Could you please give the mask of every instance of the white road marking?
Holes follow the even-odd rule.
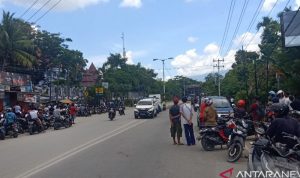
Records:
[[[17,178],[27,178],[31,176],[60,162],[74,155],[91,147],[107,140],[130,129],[135,127],[141,124],[146,122],[148,120],[134,120],[112,131],[107,133],[88,142],[72,149],[38,166],[16,177]]]

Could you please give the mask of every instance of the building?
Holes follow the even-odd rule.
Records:
[[[24,107],[28,105],[28,103],[36,103],[37,99],[37,94],[33,93],[31,77],[28,75],[21,74],[8,72],[0,72],[0,111],[1,111],[7,107],[11,107],[17,104],[18,103],[22,106]]]
[[[85,71],[82,78],[82,86],[85,87],[91,87],[95,85],[96,85],[97,82],[99,78],[102,78],[102,74],[103,75],[101,71],[99,72],[96,68],[93,63],[92,63],[89,68],[90,69],[85,70]]]

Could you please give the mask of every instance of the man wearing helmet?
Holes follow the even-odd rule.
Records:
[[[246,112],[245,107],[246,103],[245,100],[239,100],[237,103],[237,108],[234,109],[234,116],[237,118],[244,118],[242,117],[246,116]]]
[[[211,98],[207,98],[209,99],[205,99],[205,103],[206,105],[204,113],[204,118],[205,126],[215,126],[217,123],[217,113],[214,107],[212,106],[213,102]]]
[[[179,145],[183,145],[183,143],[181,143],[180,139],[182,136],[181,118],[180,106],[178,105],[179,99],[179,98],[175,96],[173,99],[173,101],[174,105],[170,108],[169,113],[169,117],[171,126],[170,130],[171,132],[171,136],[173,139],[173,143],[174,145],[178,144]],[[175,138],[177,135],[177,143],[175,139]]]
[[[279,103],[284,104],[285,104],[284,94],[283,90],[279,90],[277,93],[277,97],[279,98]]]
[[[288,116],[289,111],[289,107],[286,105],[279,103],[275,103],[270,108],[275,114],[276,119],[272,122],[268,129],[266,134],[275,142],[279,142],[285,144],[286,144],[290,147],[292,147],[295,143],[292,141],[283,137],[282,133],[285,132],[289,134],[296,135],[294,136],[300,137],[300,135],[299,130],[300,132],[299,124],[295,119]]]
[[[4,125],[5,129],[10,125],[16,123],[17,119],[15,113],[13,113],[12,108],[7,108],[6,111]]]

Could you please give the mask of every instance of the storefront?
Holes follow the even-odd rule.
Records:
[[[15,73],[4,72],[0,72],[0,111],[1,111],[6,107],[12,107],[18,103],[25,108],[27,108],[29,102],[35,103],[36,102],[36,98],[35,94],[32,93],[32,88],[31,77],[28,75],[19,74]]]

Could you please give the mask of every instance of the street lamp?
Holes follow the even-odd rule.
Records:
[[[162,61],[163,65],[163,98],[165,102],[165,75],[164,68],[166,59],[167,60],[171,60],[174,58],[172,57],[168,57],[170,58],[162,59],[153,59],[153,61],[157,61],[158,60]]]

